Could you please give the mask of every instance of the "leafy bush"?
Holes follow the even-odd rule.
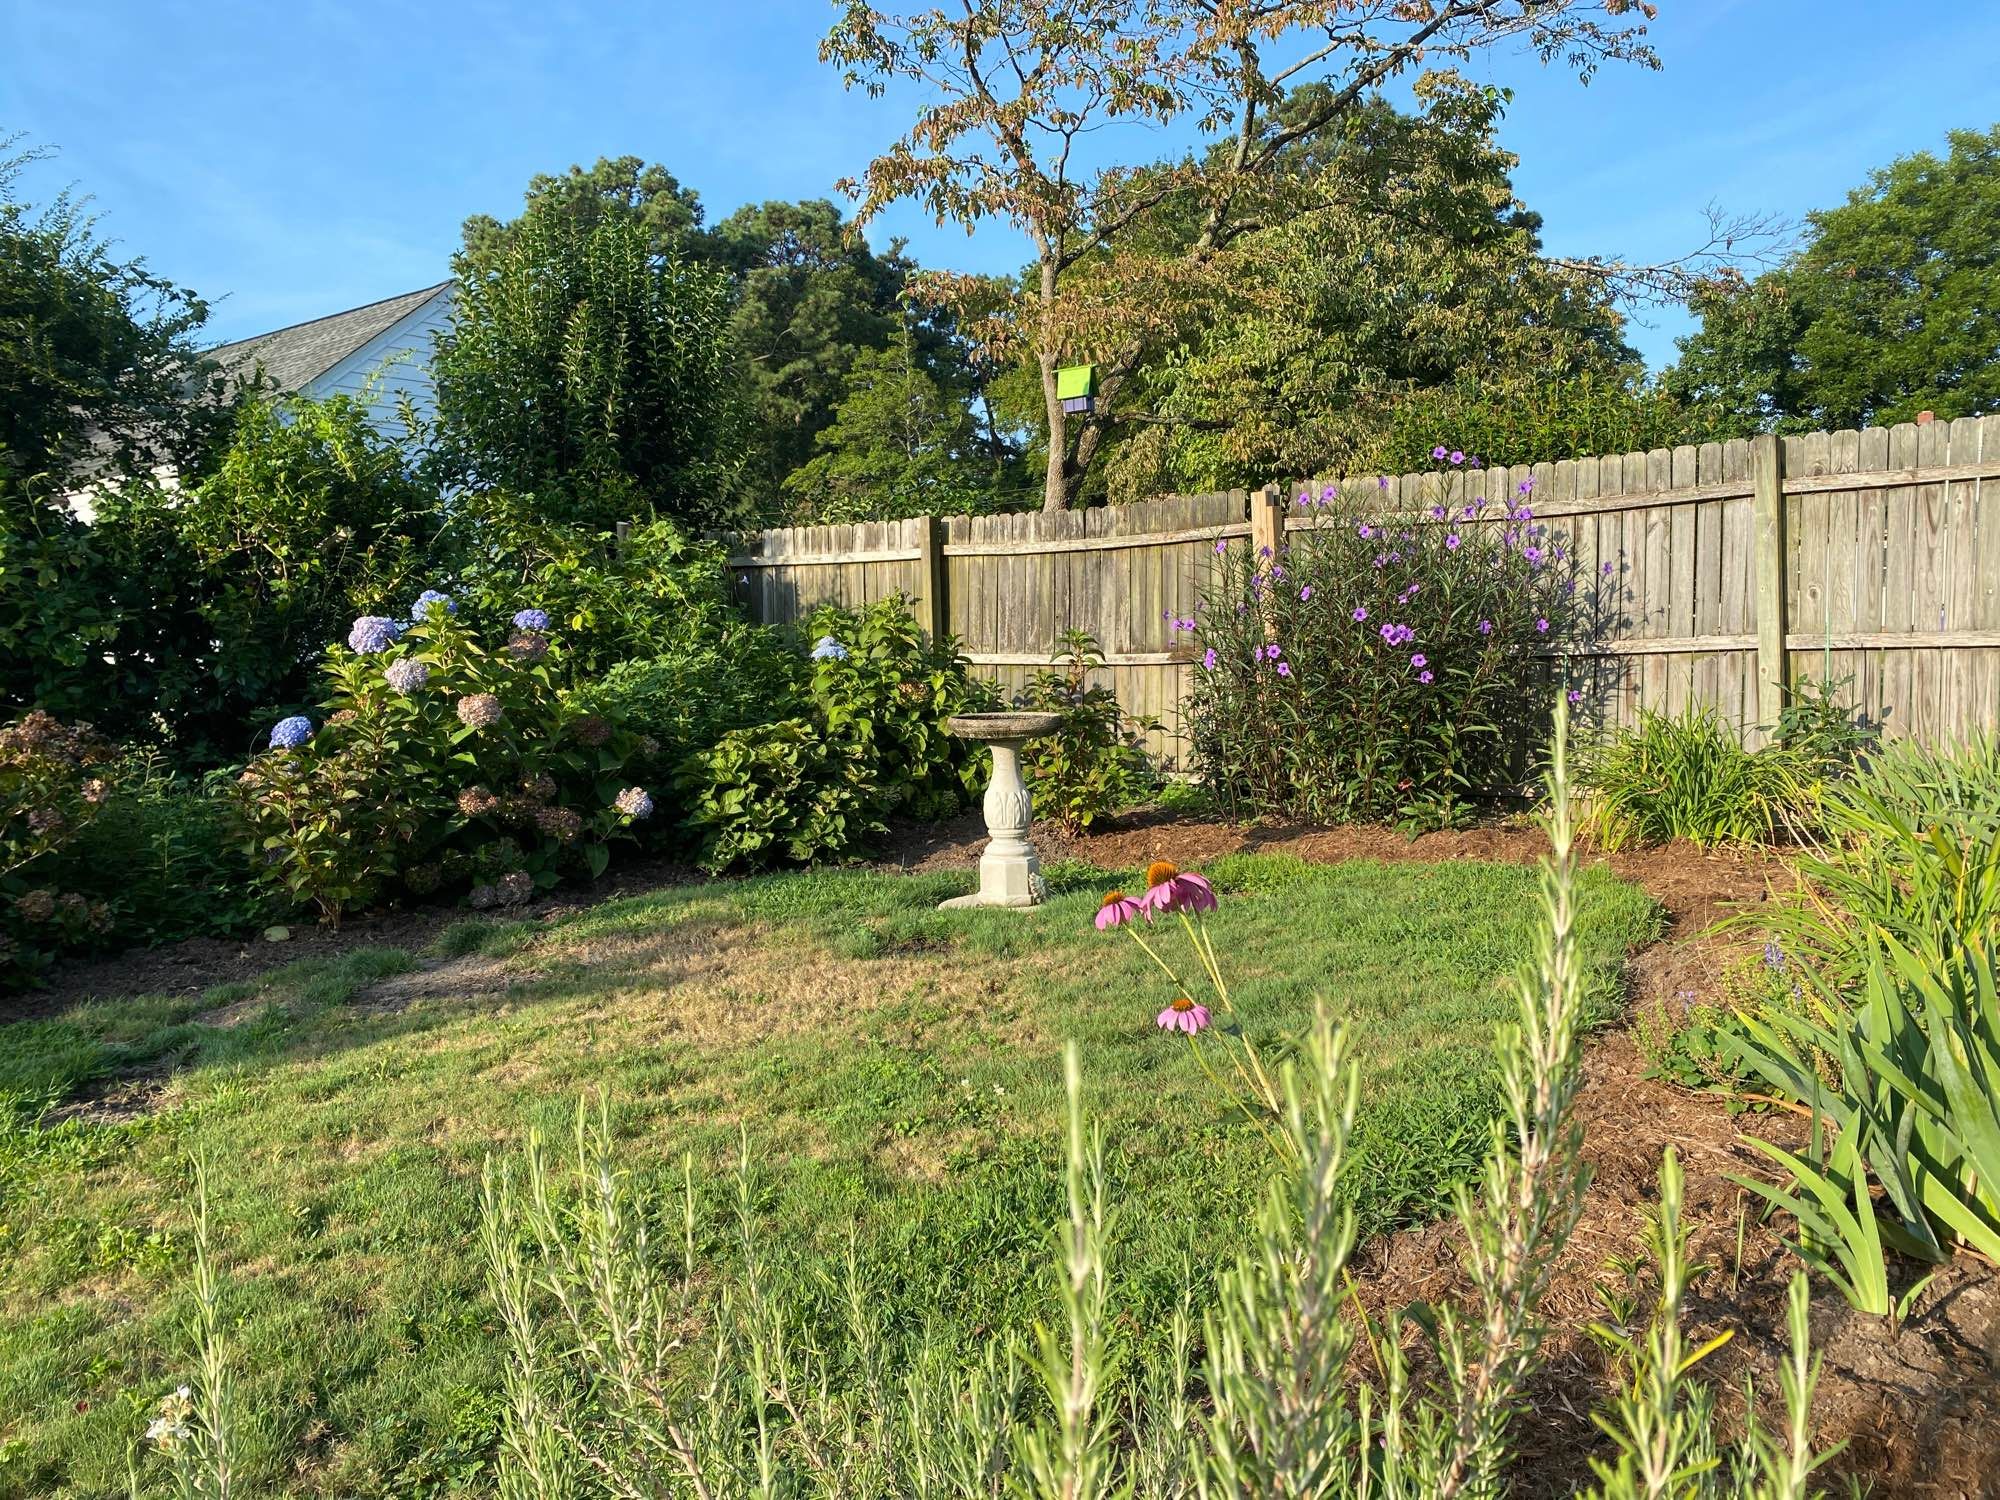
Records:
[[[151,748],[128,752],[105,769],[110,791],[102,810],[63,857],[68,877],[82,892],[104,899],[113,911],[115,936],[121,941],[158,944],[198,935],[223,935],[265,925],[282,914],[288,904],[258,879],[245,851],[241,812],[229,790],[234,772],[213,772],[196,781],[176,773],[164,752]]]
[[[1035,674],[1017,700],[1021,708],[1061,714],[1063,723],[1056,733],[1027,742],[1022,751],[1022,765],[1038,810],[1072,833],[1082,833],[1101,815],[1136,800],[1156,785],[1143,736],[1158,727],[1155,720],[1127,716],[1110,687],[1089,684],[1090,673],[1103,667],[1103,658],[1094,639],[1079,629],[1065,633],[1058,667]]]
[[[1804,965],[1827,976],[1837,988],[1857,983],[1868,966],[1872,937],[1883,933],[1928,962],[1941,963],[1973,945],[2000,950],[2000,738],[1982,735],[1957,746],[1930,748],[1911,741],[1896,741],[1874,754],[1854,775],[1829,784],[1820,799],[1820,837],[1799,863],[1803,886],[1756,918]]]
[[[1421,515],[1384,515],[1346,507],[1332,492],[1300,494],[1299,507],[1322,523],[1272,558],[1217,544],[1223,558],[1195,619],[1176,622],[1195,633],[1201,661],[1184,709],[1195,768],[1228,814],[1279,814],[1329,820],[1391,817],[1430,827],[1460,821],[1470,812],[1469,794],[1511,785],[1545,733],[1540,716],[1548,678],[1540,653],[1569,634],[1578,616],[1574,560],[1533,516],[1529,481],[1510,497],[1431,506]]]
[[[677,789],[687,801],[686,825],[699,840],[702,865],[717,871],[736,865],[756,866],[780,857],[801,863],[846,856],[885,833],[879,791],[859,744],[827,737],[808,720],[792,719],[728,732],[712,747],[689,756],[677,778]]]
[[[901,596],[849,609],[823,605],[811,618],[813,676],[808,690],[830,736],[856,744],[871,772],[884,813],[928,819],[955,815],[981,787],[985,751],[950,734],[945,723],[953,715],[990,707],[995,700],[991,687],[971,677],[954,639],[928,643]]]
[[[904,600],[895,597],[851,610],[825,605],[810,618],[809,633],[815,635],[801,717],[737,728],[686,759],[674,778],[704,865],[714,870],[783,856],[798,860],[847,857],[866,849],[894,815],[931,820],[960,812],[980,785],[983,750],[949,735],[947,718],[992,704],[992,689],[971,677],[954,641],[926,642]],[[787,674],[766,663],[767,679],[788,690]]]
[[[504,648],[489,651],[453,616],[449,599],[426,592],[407,627],[374,616],[355,621],[350,648],[332,647],[326,669],[332,688],[321,727],[302,716],[282,721],[271,730],[271,749],[246,768],[238,783],[261,872],[336,923],[343,911],[402,890],[421,896],[470,883],[472,904],[484,906],[520,901],[571,872],[599,875],[609,861],[609,841],[652,811],[651,798],[620,775],[637,742],[603,716],[577,713],[563,702],[552,661],[561,653],[528,611]]]
[[[562,634],[564,667],[582,687],[622,662],[651,657],[682,642],[715,637],[742,626],[741,616],[729,600],[722,547],[693,540],[668,520],[633,525],[624,538],[551,519],[538,496],[485,491],[459,497],[440,547],[455,599],[468,622],[484,632],[505,630],[523,599],[534,599]]]
[[[801,716],[808,708],[806,690],[812,674],[806,659],[776,630],[740,625],[730,631],[686,637],[659,654],[623,662],[576,695],[579,702],[656,741],[658,762],[675,766],[690,753],[713,746],[728,732]]]
[[[60,854],[99,814],[110,788],[101,771],[115,756],[114,747],[86,723],[67,725],[37,710],[0,730],[0,981],[19,979],[41,967],[54,953],[108,933],[112,921],[109,906],[73,890],[60,890],[49,884]]]
[[[1592,829],[1606,848],[1684,839],[1706,848],[1730,844],[1767,844],[1794,837],[1816,824],[1824,763],[1814,751],[1774,744],[1752,752],[1709,704],[1701,704],[1672,717],[1640,709],[1637,727],[1612,736],[1586,763],[1582,780],[1592,800]]]
[[[1510,467],[1560,461],[1582,454],[1621,454],[1750,434],[1755,429],[1723,425],[1718,415],[1620,375],[1586,372],[1566,378],[1493,381],[1468,375],[1447,385],[1410,391],[1389,402],[1387,431],[1363,467],[1403,473],[1424,467],[1438,431],[1454,432],[1464,446]]]

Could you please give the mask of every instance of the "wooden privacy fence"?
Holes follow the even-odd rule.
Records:
[[[904,593],[929,629],[957,634],[969,659],[1010,692],[1050,659],[1066,629],[1087,630],[1106,654],[1105,675],[1128,710],[1163,721],[1154,749],[1171,761],[1183,754],[1177,711],[1200,649],[1170,622],[1193,614],[1222,542],[1279,549],[1333,519],[1324,507],[1297,504],[1302,488],[1317,500],[1331,482],[1358,506],[1395,508],[1422,522],[1430,505],[1512,497],[1531,479],[1533,516],[1576,555],[1584,588],[1598,588],[1584,637],[1552,646],[1605,723],[1631,724],[1641,706],[1666,712],[1708,702],[1755,743],[1776,719],[1787,684],[1802,677],[1849,678],[1848,701],[1890,731],[1936,741],[1995,726],[2000,709],[2000,415],[1875,429],[1741,440],[1520,467],[1287,484],[1069,513],[940,518],[773,530],[735,540],[737,592],[760,621],[791,625],[824,601],[852,605]]]

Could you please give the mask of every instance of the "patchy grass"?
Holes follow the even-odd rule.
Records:
[[[1142,1338],[1176,1299],[1185,1263],[1204,1278],[1244,1223],[1265,1168],[1256,1131],[1227,1119],[1185,1045],[1157,1033],[1158,977],[1129,940],[1091,929],[1098,872],[1064,869],[1052,903],[1035,913],[935,911],[960,879],[824,872],[682,887],[598,906],[552,926],[471,921],[450,928],[427,956],[366,950],[190,1000],[121,1000],[5,1028],[0,1067],[0,1496],[124,1494],[128,1447],[186,1362],[189,1160],[207,1158],[251,1477],[260,1491],[324,1495],[484,1492],[499,1413],[497,1341],[474,1244],[481,1165],[537,1127],[563,1141],[579,1096],[607,1096],[628,1162],[666,1185],[692,1152],[714,1208],[741,1142],[759,1163],[766,1233],[795,1247],[858,1250],[883,1270],[892,1325],[972,1339],[1052,1313],[1048,1231],[1061,1212],[1059,1050],[1069,1037],[1083,1044],[1090,1104],[1111,1142],[1122,1307]],[[1249,1035],[1277,1049],[1305,1027],[1317,996],[1353,1024],[1364,1080],[1355,1207],[1367,1232],[1436,1213],[1480,1156],[1493,1100],[1491,1035],[1512,1010],[1500,982],[1530,952],[1533,871],[1472,863],[1312,866],[1274,856],[1233,856],[1210,870],[1225,899],[1214,923]],[[1608,1012],[1627,949],[1656,935],[1658,914],[1642,894],[1595,870],[1583,876],[1583,946],[1596,994]]]

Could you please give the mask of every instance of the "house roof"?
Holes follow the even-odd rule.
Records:
[[[251,376],[259,365],[280,391],[296,392],[436,296],[451,283],[446,282],[227,344],[210,351],[208,357],[219,362],[227,374]]]

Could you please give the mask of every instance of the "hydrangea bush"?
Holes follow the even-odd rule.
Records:
[[[519,624],[506,648],[489,650],[459,618],[452,599],[428,589],[414,601],[408,624],[366,617],[356,621],[347,648],[331,648],[325,668],[331,691],[321,716],[289,716],[271,728],[268,749],[240,775],[237,791],[253,834],[253,854],[267,877],[335,922],[344,911],[404,893],[423,896],[463,889],[474,906],[514,904],[572,874],[598,875],[608,864],[610,842],[653,813],[651,797],[625,774],[641,743],[604,716],[569,706],[558,688],[560,648],[541,631]],[[533,636],[535,650],[520,649],[523,636]]]
[[[865,850],[886,830],[888,817],[942,818],[962,810],[983,786],[983,750],[951,736],[945,724],[952,715],[993,706],[992,688],[971,677],[955,641],[927,642],[902,598],[873,602],[854,612],[827,605],[814,614],[803,633],[810,673],[793,715],[735,729],[684,759],[675,778],[703,864],[713,870],[786,858],[799,862],[850,857]]]
[[[1241,543],[1217,542],[1218,564],[1195,617],[1173,622],[1197,643],[1197,668],[1185,711],[1196,771],[1232,815],[1277,814],[1332,821],[1386,817],[1419,827],[1453,825],[1470,814],[1470,794],[1520,783],[1547,734],[1541,708],[1552,677],[1550,647],[1573,636],[1583,582],[1562,538],[1535,518],[1531,480],[1503,496],[1484,493],[1475,459],[1440,448],[1439,499],[1410,514],[1358,505],[1329,486],[1303,488],[1291,510],[1316,522],[1273,555],[1251,555]]]
[[[56,952],[108,933],[112,922],[108,904],[60,886],[59,854],[95,820],[109,793],[108,775],[116,748],[86,723],[65,724],[38,709],[0,730],[0,983],[34,973]]]

